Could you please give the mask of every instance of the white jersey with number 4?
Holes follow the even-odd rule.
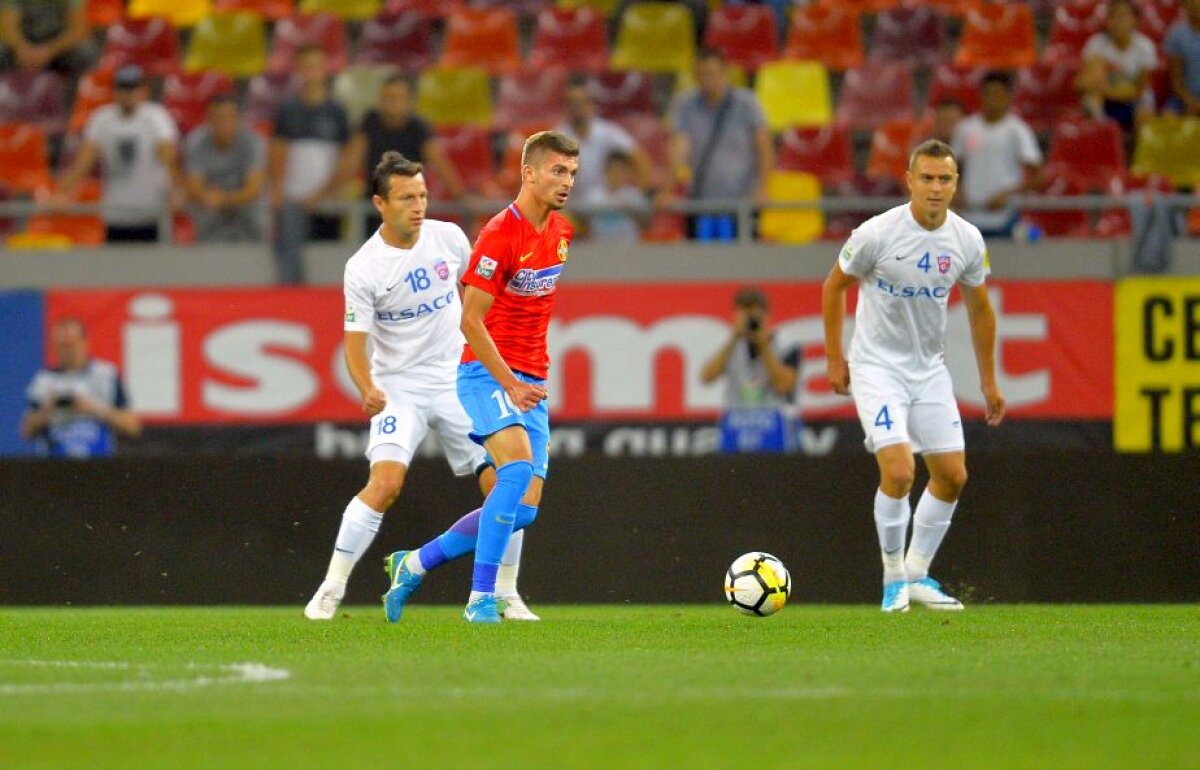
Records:
[[[926,230],[915,220],[908,203],[879,214],[856,228],[838,256],[842,272],[860,279],[855,328],[848,355],[849,364],[871,364],[891,368],[911,380],[920,380],[932,374],[943,364],[945,327],[949,295],[955,282],[974,287],[983,284],[990,270],[986,248],[979,229],[951,211],[937,230]]]
[[[458,281],[470,258],[471,246],[464,232],[454,223],[425,219],[417,242],[412,249],[401,249],[387,245],[377,230],[347,262],[344,274],[345,315],[344,330],[369,333],[372,341],[371,372],[373,379],[403,373],[405,378],[431,385],[453,385],[464,341],[460,330],[461,310]]]

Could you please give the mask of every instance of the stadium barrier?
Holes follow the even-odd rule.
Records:
[[[300,609],[324,574],[343,506],[366,479],[364,462],[229,456],[196,458],[130,458],[88,462],[0,462],[2,520],[0,604],[284,604]],[[768,550],[781,558],[795,577],[794,601],[874,603],[879,593],[879,561],[870,506],[876,481],[874,464],[867,455],[831,458],[750,456],[679,459],[566,459],[553,462],[540,517],[528,534],[521,585],[535,604],[570,602],[720,602],[722,574],[733,557],[750,550]],[[1155,602],[1200,600],[1200,486],[1195,484],[1195,456],[1088,455],[1060,452],[1016,452],[969,461],[972,477],[934,572],[969,602]],[[385,587],[380,561],[389,549],[418,545],[479,503],[473,480],[453,478],[443,462],[417,460],[398,504],[388,515],[376,543],[351,579],[348,602],[374,604]],[[422,603],[459,603],[468,589],[469,564],[463,560],[433,575],[417,599]]]

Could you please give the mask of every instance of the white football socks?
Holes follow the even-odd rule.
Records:
[[[881,490],[877,490],[874,505],[874,517],[880,546],[883,565],[883,581],[885,585],[896,581],[907,580],[904,562],[904,549],[910,517],[909,503],[907,498],[894,498],[887,495]]]
[[[512,533],[497,573],[496,590],[496,595],[503,597],[517,594],[517,582],[523,545],[524,529]]]
[[[908,581],[921,580],[928,575],[929,567],[950,525],[958,501],[946,502],[938,499],[926,488],[917,505],[913,519],[913,537],[904,563]]]
[[[326,580],[345,585],[355,565],[372,543],[381,523],[383,514],[374,510],[355,496],[346,507],[335,545],[335,549],[327,573]]]

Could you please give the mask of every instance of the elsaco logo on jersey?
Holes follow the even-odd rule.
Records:
[[[498,265],[497,261],[486,256],[481,257],[475,269],[476,274],[486,279],[490,280],[493,276]]]

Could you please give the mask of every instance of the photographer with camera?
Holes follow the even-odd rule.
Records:
[[[800,348],[781,351],[774,340],[774,332],[768,322],[768,302],[764,293],[757,288],[745,287],[735,295],[732,335],[701,369],[701,380],[707,385],[724,376],[725,386],[721,424],[721,451],[746,452],[752,451],[767,452],[796,451],[798,437],[798,424],[795,403],[795,392],[800,362]]]
[[[79,319],[62,319],[54,325],[50,336],[58,365],[37,371],[26,392],[29,406],[21,421],[20,432],[23,437],[36,443],[37,455],[51,457],[87,458],[109,456],[116,450],[114,432],[128,438],[137,438],[142,433],[140,420],[128,407],[125,392],[114,364],[89,357],[86,331]]]

